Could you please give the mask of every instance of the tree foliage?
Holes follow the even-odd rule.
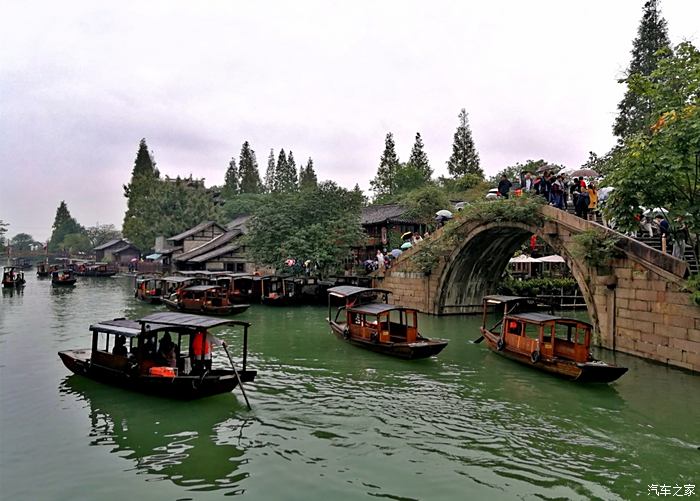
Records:
[[[234,158],[231,158],[230,162],[225,175],[225,183],[222,192],[225,198],[229,198],[235,195],[239,192],[239,178],[237,166]]]
[[[291,165],[285,153],[284,149],[281,149],[277,159],[277,163],[275,168],[274,187],[273,191],[277,193],[289,193],[297,191],[297,180],[296,165]],[[293,154],[292,156],[292,163],[293,161]]]
[[[275,173],[276,167],[274,154],[274,150],[271,148],[268,158],[267,168],[265,176],[264,187],[266,193],[271,193],[275,191]]]
[[[454,135],[452,154],[447,163],[449,174],[455,178],[463,176],[467,174],[474,174],[483,180],[484,174],[480,166],[479,154],[476,150],[471,131],[468,122],[468,116],[464,107],[459,114],[459,124]]]
[[[100,225],[97,225],[86,228],[85,234],[89,241],[90,249],[94,249],[96,247],[115,239],[121,238],[121,232],[115,228],[115,226],[111,224],[104,224]]]
[[[54,222],[52,226],[52,234],[49,243],[49,251],[55,251],[60,249],[60,245],[67,234],[79,233],[83,233],[84,229],[80,226],[76,220],[71,216],[65,201],[61,201],[57,209]]]
[[[343,260],[350,256],[350,248],[360,243],[363,237],[360,221],[361,200],[355,192],[343,189],[331,181],[321,183],[312,193],[286,193],[267,198],[264,204],[256,210],[250,226],[250,232],[247,238],[247,245],[251,256],[256,262],[283,270],[285,261],[290,258],[304,261],[309,260],[317,264],[322,273],[328,273],[342,266]]]
[[[15,251],[28,251],[37,243],[32,236],[26,233],[19,233],[11,239],[10,243]]]
[[[435,214],[438,210],[451,208],[451,204],[444,190],[431,183],[423,186],[406,194],[397,201],[407,207],[409,216],[424,224],[434,223]]]
[[[300,169],[299,182],[299,187],[301,191],[306,191],[316,189],[318,185],[317,177],[313,167],[313,160],[309,158],[305,167],[303,165]]]
[[[416,133],[415,141],[407,166],[417,171],[420,175],[424,182],[430,181],[433,171],[429,164],[429,161],[427,155],[424,150],[424,145],[420,133]]]
[[[670,42],[668,37],[666,21],[660,14],[658,10],[658,0],[648,0],[644,6],[643,16],[639,27],[637,36],[633,42],[632,59],[625,79],[620,80],[620,83],[628,83],[628,88],[622,100],[618,105],[618,113],[613,128],[614,134],[623,139],[634,133],[645,129],[652,113],[652,106],[647,96],[641,94],[630,87],[630,79],[641,76],[648,77],[656,68],[661,59],[669,55]]]
[[[260,193],[264,190],[261,182],[255,153],[250,146],[249,142],[245,141],[242,146],[239,158],[240,193]]]
[[[669,212],[669,222],[673,228],[675,216],[684,216],[691,232],[695,234],[695,242],[700,231],[700,53],[690,42],[684,42],[677,47],[674,54],[660,60],[656,69],[648,76],[637,75],[630,83],[630,89],[651,105],[651,114],[645,130],[628,136],[615,155],[614,162],[615,168],[606,179],[606,184],[615,187],[607,203],[606,209],[621,229],[637,226],[634,216],[640,212],[639,207],[665,207]]]
[[[380,199],[382,196],[391,195],[396,192],[396,172],[400,164],[398,156],[396,152],[394,139],[392,133],[387,133],[385,140],[385,148],[380,159],[380,164],[376,176],[370,183],[376,199]]]

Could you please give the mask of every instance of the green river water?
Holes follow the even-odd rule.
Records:
[[[75,289],[60,290],[27,274],[29,280],[23,294],[4,292],[0,298],[0,500],[152,500],[219,499],[236,494],[252,500],[337,500],[365,498],[416,499],[617,499],[650,498],[649,484],[694,485],[700,483],[700,377],[624,355],[602,352],[599,357],[630,367],[629,372],[613,385],[583,385],[559,380],[511,362],[470,341],[478,336],[478,317],[420,317],[422,334],[451,340],[439,357],[420,361],[402,361],[352,347],[330,334],[322,307],[281,308],[254,306],[237,318],[251,322],[249,366],[259,371],[255,383],[246,385],[253,410],[248,412],[239,389],[233,393],[191,402],[165,400],[113,388],[70,374],[56,354],[60,350],[90,346],[89,324],[116,317],[135,318],[164,308],[141,303],[132,297],[130,278],[80,279]],[[239,359],[241,333],[223,329],[218,330]],[[700,499],[697,489],[688,499]]]

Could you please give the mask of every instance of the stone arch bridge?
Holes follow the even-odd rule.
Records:
[[[475,313],[480,310],[482,297],[495,291],[498,280],[515,251],[535,233],[563,257],[577,282],[584,297],[595,330],[597,343],[601,346],[695,371],[700,371],[700,308],[692,303],[690,294],[682,290],[687,272],[686,263],[590,221],[586,221],[553,207],[542,206],[540,224],[466,220],[457,227],[459,237],[448,239],[441,229],[427,241],[402,254],[391,269],[375,276],[375,285],[392,290],[394,302],[431,314]],[[617,238],[621,257],[613,259],[610,269],[602,270],[588,265],[584,259],[575,257],[573,237],[587,230],[613,233]],[[438,250],[426,273],[425,261],[419,268],[420,255],[426,245]]]

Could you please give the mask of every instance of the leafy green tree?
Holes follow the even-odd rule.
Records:
[[[239,159],[240,193],[261,193],[263,188],[259,173],[258,166],[254,150],[251,149],[248,141],[245,141],[242,146]]]
[[[615,168],[606,179],[606,184],[615,187],[605,208],[621,229],[637,226],[633,216],[639,212],[639,206],[650,207],[663,207],[669,210],[669,222],[673,228],[675,216],[684,217],[692,234],[692,239],[698,252],[698,234],[700,230],[700,52],[689,42],[685,42],[676,47],[675,53],[659,60],[658,67],[647,76],[638,75],[630,80],[630,89],[651,105],[649,133],[639,132],[626,137],[621,147],[615,155],[613,161]]]
[[[0,220],[0,249],[3,250],[5,249],[5,239],[4,235],[6,234],[9,223],[6,223],[2,220]]]
[[[428,184],[430,181],[425,179],[425,172],[419,168],[409,163],[405,164],[401,162],[396,169],[394,177],[394,186],[395,194],[400,194],[412,191]]]
[[[643,16],[639,27],[637,36],[633,42],[632,57],[627,73],[626,78],[619,80],[619,83],[628,83],[628,88],[622,100],[618,105],[618,113],[613,128],[613,133],[622,140],[631,134],[643,130],[648,126],[652,110],[651,104],[647,97],[629,87],[630,78],[634,76],[649,76],[656,68],[662,58],[669,56],[670,43],[665,19],[660,15],[658,7],[658,0],[648,0],[644,6]]]
[[[271,197],[271,194],[240,194],[225,202],[222,211],[222,222],[225,223],[241,215],[251,215],[261,206],[266,203],[267,199]]]
[[[433,172],[431,167],[430,167],[427,155],[424,150],[424,145],[420,133],[416,133],[415,141],[407,166],[417,170],[421,175],[424,181],[428,182],[431,178]]]
[[[345,260],[350,256],[350,249],[361,242],[363,234],[360,224],[360,212],[362,201],[354,192],[343,189],[332,182],[322,182],[312,193],[283,193],[276,196],[267,198],[265,203],[255,213],[251,223],[247,243],[250,254],[258,263],[274,266],[282,272],[286,260],[291,258],[303,261],[310,260],[315,263],[324,274],[340,268]]]
[[[82,233],[73,233],[67,234],[58,246],[58,249],[69,254],[80,253],[89,253],[92,249],[90,240],[85,233],[81,232]]]
[[[33,245],[37,244],[32,236],[28,234],[24,233],[19,233],[12,238],[10,243],[15,251],[30,251]]]
[[[452,206],[445,192],[437,186],[433,184],[426,184],[418,189],[414,190],[402,197],[399,201],[409,209],[409,214],[418,221],[425,224],[434,222],[435,214],[438,210],[445,209],[449,210]]]
[[[89,241],[90,250],[111,240],[121,238],[121,232],[115,228],[114,224],[107,224],[99,225],[100,224],[86,228],[85,234]]]
[[[452,154],[447,163],[449,174],[455,178],[463,176],[467,174],[474,174],[483,180],[484,174],[480,166],[479,154],[476,150],[471,131],[468,122],[468,116],[464,107],[459,114],[459,124],[454,135]]]
[[[76,220],[71,216],[65,201],[61,201],[57,209],[55,219],[52,228],[53,228],[51,237],[49,243],[49,250],[54,251],[59,250],[59,244],[62,242],[66,235],[74,233],[83,233],[84,229],[80,226]]]
[[[300,169],[299,184],[300,190],[304,191],[308,190],[312,190],[316,188],[318,184],[317,177],[313,167],[313,162],[311,158],[309,158],[305,167],[302,165]]]
[[[271,149],[269,154],[268,159],[267,169],[265,177],[265,192],[270,193],[275,192],[275,175],[276,167],[275,162],[274,151],[275,150]]]
[[[234,196],[239,192],[239,183],[238,168],[237,170],[235,159],[231,158],[229,165],[226,172],[225,179],[225,183],[222,191],[224,196],[227,198]]]
[[[385,148],[380,159],[380,164],[376,176],[370,183],[371,187],[375,194],[375,199],[380,199],[385,196],[394,194],[396,191],[396,172],[400,165],[399,159],[396,153],[395,145],[392,133],[387,133],[385,140]]]

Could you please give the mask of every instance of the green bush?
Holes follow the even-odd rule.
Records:
[[[696,305],[700,306],[700,274],[695,274],[691,276],[686,282],[683,290],[691,293],[692,300]]]
[[[572,253],[575,257],[584,259],[589,266],[597,268],[606,268],[610,266],[614,258],[620,257],[622,253],[616,246],[619,241],[619,238],[609,233],[593,229],[583,232],[573,237],[574,245]]]
[[[509,277],[499,284],[497,291],[499,294],[520,296],[533,297],[541,295],[551,295],[560,294],[564,288],[564,295],[572,295],[578,287],[576,280],[572,278],[538,278],[519,280]]]

